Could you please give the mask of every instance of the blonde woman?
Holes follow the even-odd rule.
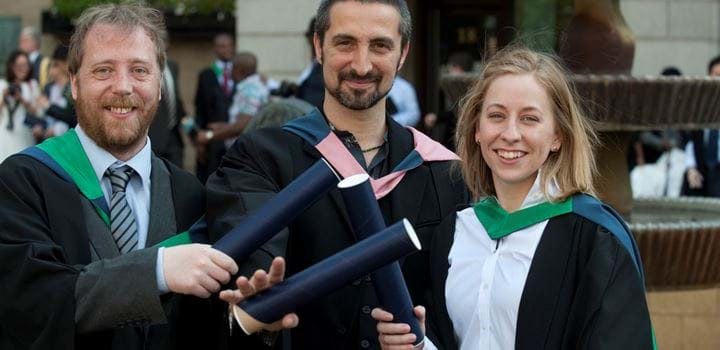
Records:
[[[593,148],[598,139],[579,109],[565,71],[552,57],[521,48],[507,48],[486,62],[480,78],[463,101],[456,137],[458,153],[463,160],[462,174],[476,201],[474,206],[458,212],[438,227],[431,249],[431,296],[428,313],[428,337],[421,346],[430,349],[652,349],[653,338],[644,290],[642,268],[634,241],[623,222],[612,210],[594,198],[593,175],[595,171]],[[376,308],[372,314],[378,321],[379,340],[384,349],[411,349],[415,336],[405,324],[392,323],[392,315]],[[418,306],[416,314],[424,324],[425,310]]]

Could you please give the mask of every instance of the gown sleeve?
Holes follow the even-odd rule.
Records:
[[[598,226],[598,233],[581,279],[578,295],[585,295],[587,312],[582,314],[586,318],[582,321],[583,327],[577,348],[590,349],[654,349],[654,344],[651,323],[643,284],[636,267],[627,249],[609,232],[603,226]],[[568,325],[578,320],[569,319]],[[582,299],[578,298],[575,302],[582,303]]]
[[[53,240],[45,215],[40,184],[28,166],[20,166],[12,157],[0,166],[0,236],[0,313],[0,347],[39,349],[74,349],[75,326],[74,317],[75,304],[74,291],[81,267],[67,264],[65,249]]]

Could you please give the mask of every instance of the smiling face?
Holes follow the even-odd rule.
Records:
[[[334,4],[330,11],[330,25],[321,43],[317,34],[314,38],[315,51],[319,61],[323,66],[323,73],[326,92],[333,98],[326,98],[326,102],[336,103],[353,110],[364,110],[373,107],[387,95],[392,86],[395,76],[403,63],[409,46],[403,48],[401,43],[402,39],[399,31],[400,15],[397,9],[392,6],[378,3],[362,3],[355,1],[347,1]]]
[[[155,114],[160,96],[160,81],[161,73],[157,62],[156,46],[142,28],[128,29],[106,24],[96,24],[88,31],[83,44],[84,53],[81,65],[76,75],[71,77],[73,98],[77,101],[77,114],[79,123],[87,134],[99,145],[112,153],[139,151],[144,145],[149,126]]]
[[[479,144],[483,158],[490,169],[496,192],[510,186],[517,186],[527,192],[532,187],[539,169],[545,162],[551,152],[559,150],[561,143],[557,131],[555,118],[550,100],[546,91],[531,74],[507,74],[499,77],[489,85],[480,113],[475,133],[475,140]]]
[[[30,73],[30,63],[26,55],[21,54],[17,56],[16,60],[13,62],[12,66],[13,72],[15,76],[15,82],[18,83],[27,80]]]

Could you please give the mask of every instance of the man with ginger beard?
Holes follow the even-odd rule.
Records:
[[[415,227],[424,249],[428,247],[435,227],[443,217],[453,212],[457,204],[465,203],[467,198],[459,175],[453,178],[448,172],[451,161],[458,158],[445,148],[413,129],[404,128],[386,115],[386,98],[394,80],[408,53],[411,34],[411,17],[404,0],[351,1],[323,0],[318,8],[313,42],[317,61],[322,65],[325,93],[322,108],[290,122],[281,128],[266,128],[241,136],[224,157],[221,165],[208,181],[208,222],[212,240],[219,238],[321,158],[328,160],[344,177],[365,172],[375,180],[402,179],[389,186],[380,186],[375,194],[387,225],[406,217]],[[286,336],[279,337],[273,346],[277,349],[378,349],[376,324],[369,313],[378,302],[369,276],[358,280],[297,310],[301,323]],[[287,258],[289,274],[295,274],[351,245],[357,241],[350,227],[347,210],[337,190],[331,190],[329,194],[302,213],[273,239],[260,249],[241,267],[241,272],[266,267],[275,255]],[[427,250],[404,258],[401,265],[409,291],[415,303],[424,304],[422,299],[428,287],[428,265]],[[330,147],[315,147],[325,141]]]
[[[70,43],[69,62],[73,97],[76,101],[78,127],[9,158],[0,166],[0,274],[0,349],[169,349],[194,346],[190,336],[205,344],[200,328],[208,322],[196,323],[207,309],[205,298],[218,291],[239,269],[231,258],[207,245],[193,244],[172,246],[160,243],[190,227],[204,212],[204,189],[194,176],[153,155],[147,132],[159,102],[165,51],[160,34],[165,29],[160,11],[135,4],[120,5],[108,4],[87,9],[80,17]]]

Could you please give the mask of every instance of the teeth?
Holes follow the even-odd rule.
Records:
[[[520,157],[525,154],[524,153],[515,151],[516,152],[510,151],[497,151],[498,155],[503,158],[510,159],[515,159]]]
[[[110,108],[111,112],[119,114],[125,114],[130,112],[131,110],[131,108],[130,108],[111,107]]]

